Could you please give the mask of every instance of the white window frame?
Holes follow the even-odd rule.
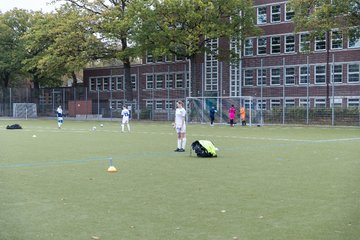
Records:
[[[155,88],[158,89],[162,89],[164,88],[165,74],[158,74],[156,75],[156,79]]]
[[[118,90],[123,91],[124,89],[124,84],[125,84],[124,82],[125,80],[123,75],[119,75],[121,76],[117,76],[116,79],[116,83],[115,90],[120,91]]]
[[[333,68],[333,76],[331,78],[331,82],[334,82],[336,84],[342,83],[343,81],[343,65],[341,64],[336,64],[332,66]]]
[[[285,85],[295,85],[295,79],[296,71],[295,67],[285,67]],[[288,69],[290,71],[291,68],[293,71],[293,73],[291,74],[288,73]]]
[[[306,108],[307,107],[309,103],[307,98],[300,98],[299,101],[299,107],[305,107]],[[310,102],[310,99],[309,100]]]
[[[261,79],[262,81],[262,85],[265,86],[266,86],[266,79],[267,69],[263,69],[265,68],[261,69],[261,68],[259,69],[257,69],[257,83],[256,81],[257,86],[261,86]],[[262,78],[261,75],[261,70],[262,70]]]
[[[155,103],[155,110],[163,110],[163,101],[161,100],[156,100]]]
[[[284,52],[287,53],[295,53],[296,49],[295,51],[295,35],[291,34],[293,35],[285,35],[284,38]],[[291,37],[293,40],[293,42],[289,42],[288,39],[289,38]],[[287,50],[290,49],[292,50]]]
[[[245,69],[244,72],[244,84],[242,85],[247,86],[253,86],[253,76],[254,72],[253,69]],[[251,82],[251,84],[248,83]]]
[[[314,80],[315,84],[321,85],[319,84],[326,84],[326,65],[315,65],[314,70],[315,82]],[[324,68],[324,71],[319,72],[319,68],[321,68],[319,67]],[[319,80],[318,80],[320,77],[324,79],[324,81],[319,82]]]
[[[299,85],[308,84],[309,79],[307,79],[311,76],[309,76],[310,74],[308,73],[310,73],[307,65],[303,66],[300,66],[299,69]],[[306,73],[302,73],[302,69],[306,69]],[[304,77],[306,80],[306,82],[303,81]]]
[[[314,46],[314,50],[317,51],[325,51],[326,49],[326,44],[327,44],[326,40],[326,36],[324,33],[324,36],[320,38],[321,37],[315,37]]]
[[[270,76],[271,74],[270,78],[271,80],[270,85],[280,85],[281,81],[280,82],[281,76],[281,68],[274,68],[270,69]],[[274,70],[275,72],[275,70],[279,72],[279,74],[278,75],[274,75],[273,72]],[[278,80],[275,80],[279,83],[274,83],[274,78]]]
[[[146,75],[146,89],[154,89],[154,75],[150,74],[152,75]]]
[[[257,109],[259,110],[263,109],[261,110],[266,110],[266,100],[264,100],[258,99],[257,102]]]
[[[293,18],[295,13],[294,10],[293,10],[289,7],[287,3],[285,4],[284,19],[286,21],[292,21]]]
[[[360,63],[351,63],[353,64],[348,64],[347,69],[347,74],[348,72],[347,78],[347,82],[350,83],[359,83],[360,81]],[[357,71],[349,71],[352,70],[351,68],[352,65],[357,65]],[[357,78],[357,80],[356,81],[350,80],[353,78]]]
[[[267,22],[267,6],[261,6],[263,7],[258,7],[257,10],[257,23],[258,25],[262,24],[266,24]],[[260,14],[260,10],[261,8],[262,12]]]
[[[96,91],[96,78],[90,78],[89,83],[90,83],[89,86],[89,91]]]
[[[270,102],[270,109],[273,110],[275,108],[280,108],[281,106],[281,100],[279,99],[271,99]]]
[[[358,98],[348,98],[347,101],[347,106],[348,108],[351,107],[359,108],[360,106],[360,97]]]
[[[267,38],[265,37],[258,37],[257,40],[257,55],[266,55],[267,53]],[[265,51],[263,52],[265,53],[260,53],[260,49]],[[262,45],[260,45],[260,41],[262,41]]]
[[[331,49],[342,49],[343,47],[343,36],[342,32],[338,30],[335,30],[331,32]]]
[[[270,50],[271,48],[271,54],[280,54],[281,52],[281,36],[272,36],[270,41],[271,45]],[[275,38],[277,40],[275,44],[274,43]],[[276,49],[276,51],[273,50]]]
[[[360,48],[360,37],[356,38],[355,38],[354,34],[354,30],[352,29],[349,30],[348,39],[348,48],[352,49],[355,48]]]
[[[281,5],[272,5],[271,8],[271,23],[277,23],[281,22]],[[278,19],[279,20],[274,20],[274,18]],[[276,10],[275,12],[273,11]]]
[[[295,99],[293,98],[286,98],[285,101],[285,107],[287,108],[291,108],[295,107]]]
[[[166,100],[165,103],[165,108],[166,110],[173,109],[174,103],[174,101],[172,100]]]
[[[309,33],[300,33],[299,36],[299,52],[303,52],[311,50],[310,49],[310,40],[309,36],[310,37]]]
[[[145,107],[146,105],[146,109],[153,109],[153,100],[146,100],[146,104]]]
[[[330,101],[330,107],[342,107],[343,101],[343,99],[339,97],[335,97],[334,100],[331,96]]]
[[[317,108],[325,108],[326,106],[326,98],[315,98],[314,101],[314,107]]]
[[[137,89],[137,75],[135,74],[131,74],[131,79],[132,89],[135,90]]]
[[[247,38],[246,40],[245,38],[244,51],[244,56],[253,56],[253,43],[254,39],[252,38]]]
[[[184,88],[184,73],[176,73],[175,76],[175,88]]]

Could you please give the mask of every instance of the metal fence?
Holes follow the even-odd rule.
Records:
[[[169,92],[168,94],[158,93],[154,90],[148,92],[145,98],[140,94],[136,95],[134,102],[127,102],[122,98],[103,97],[100,92],[90,92],[87,88],[81,87],[76,88],[52,88],[40,89],[16,88],[0,89],[0,117],[13,117],[15,103],[35,103],[37,106],[37,117],[50,117],[55,116],[55,110],[60,104],[63,108],[66,116],[76,117],[90,115],[105,118],[116,118],[120,117],[121,110],[123,103],[131,107],[133,119],[142,120],[157,120],[172,121],[174,118],[174,112],[176,105],[176,101],[180,99],[186,100],[187,90],[181,90],[177,92],[176,96]],[[282,101],[278,106],[266,107],[262,99],[258,97],[246,97],[253,100],[244,103],[247,110],[247,121],[256,124],[290,124],[313,125],[346,126],[360,126],[360,110],[359,106],[338,106],[334,104],[329,108],[322,106],[312,108],[304,106],[297,107]],[[196,109],[192,106],[188,105],[189,121],[207,123],[209,120],[208,106],[201,106]],[[222,104],[222,111],[217,113],[216,123],[227,124],[227,105]],[[234,97],[229,103],[236,102],[238,98]],[[236,106],[236,108],[240,107],[241,103]]]

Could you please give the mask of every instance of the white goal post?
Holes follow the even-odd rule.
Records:
[[[24,119],[31,118],[36,118],[37,116],[37,105],[34,103],[13,103],[13,117],[16,118],[26,118]]]
[[[233,104],[236,111],[234,120],[237,125],[241,125],[240,114],[240,107],[245,107],[246,117],[246,124],[250,126],[255,125],[261,124],[261,112],[258,108],[257,99],[253,97],[249,96],[245,96],[241,97],[186,97],[187,115],[187,123],[210,123],[210,110],[213,106],[216,111],[215,117],[214,124],[229,124],[229,114],[228,112]]]

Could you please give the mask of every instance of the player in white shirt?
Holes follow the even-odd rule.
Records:
[[[175,114],[175,121],[174,125],[178,136],[177,139],[177,150],[176,148],[175,152],[183,152],[185,151],[186,141],[186,122],[185,124],[186,111],[184,108],[184,104],[182,101],[178,101],[177,104],[177,108]]]
[[[56,111],[57,115],[57,120],[59,130],[60,129],[63,123],[63,111],[61,106],[59,106]]]
[[[124,132],[124,128],[125,124],[127,124],[127,128],[130,133],[130,127],[129,123],[130,113],[126,106],[123,106],[123,109],[121,113],[122,117],[122,125],[121,123],[122,132]]]

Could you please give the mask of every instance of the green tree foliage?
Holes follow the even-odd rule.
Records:
[[[59,85],[62,76],[66,75],[73,78],[74,86],[77,79],[75,73],[79,71],[90,61],[101,57],[105,54],[104,45],[95,35],[92,25],[92,19],[85,15],[75,9],[65,6],[54,13],[48,14],[37,14],[33,25],[23,38],[26,43],[26,48],[28,53],[28,57],[25,61],[25,70],[32,73],[34,77],[34,83],[38,82],[45,86],[53,86]]]
[[[31,24],[31,14],[24,10],[15,9],[2,14],[0,13],[0,78],[0,86],[6,88],[9,86],[10,80],[15,78],[15,76],[21,73],[22,62],[26,55],[24,44],[21,38],[29,28]]]
[[[96,28],[97,36],[104,44],[107,53],[106,57],[109,59],[114,58],[122,60],[125,72],[125,98],[131,102],[133,99],[131,77],[131,59],[137,56],[135,45],[131,40],[133,24],[133,18],[129,13],[128,9],[134,1],[130,0],[64,0],[72,6],[82,11],[84,15],[90,16],[93,20],[93,27]]]
[[[234,39],[239,43],[245,38],[251,35],[256,35],[258,31],[254,24],[255,20],[255,12],[251,0],[155,0],[151,1],[141,0],[137,0],[132,9],[136,18],[136,25],[134,37],[139,45],[143,52],[150,52],[155,56],[172,54],[189,58],[193,64],[191,68],[195,67],[196,55],[210,50],[207,43],[213,39],[221,38]],[[196,81],[194,74],[191,80]],[[229,49],[220,49],[225,52]],[[197,71],[194,68],[192,72]]]

